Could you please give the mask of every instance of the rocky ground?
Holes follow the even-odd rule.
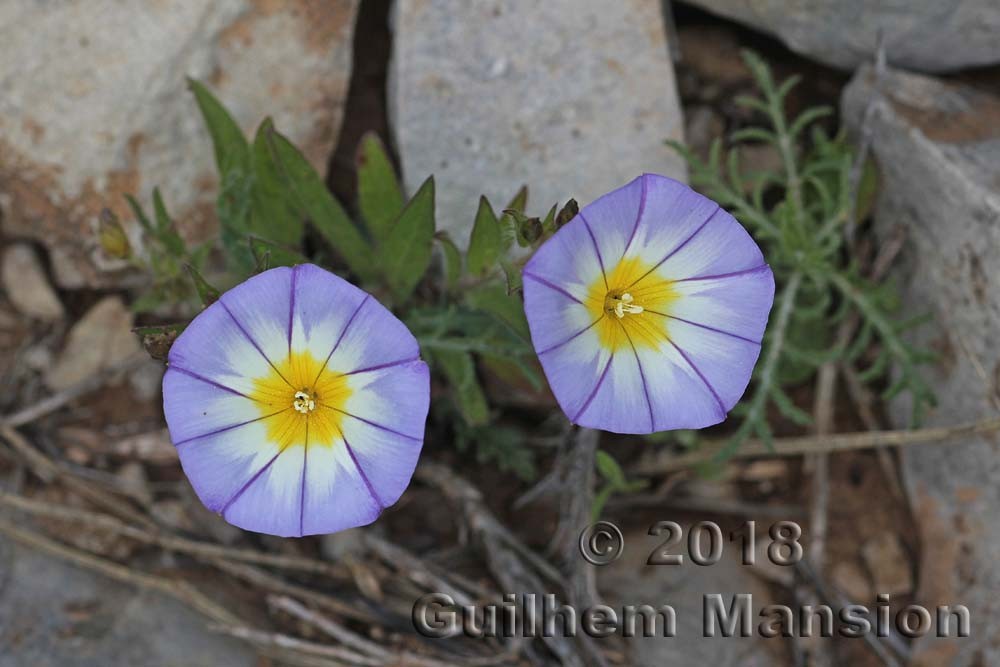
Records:
[[[48,7],[17,1],[0,6],[0,55],[20,65],[0,75],[0,665],[470,664],[496,652],[469,643],[441,650],[412,636],[408,606],[422,591],[453,587],[473,597],[538,583],[520,569],[508,580],[492,580],[482,554],[513,556],[512,541],[545,552],[564,509],[518,480],[478,468],[441,442],[428,445],[425,458],[452,466],[427,466],[398,506],[370,530],[320,539],[280,540],[241,533],[201,508],[182,477],[158,407],[162,365],[145,357],[130,329],[144,321],[129,309],[143,278],[97,253],[94,230],[101,207],[130,217],[121,194],[162,187],[188,239],[211,234],[216,186],[211,152],[183,76],[209,81],[248,132],[268,113],[300,145],[344,201],[353,193],[353,158],[360,135],[372,129],[388,139],[409,188],[436,174],[439,218],[456,239],[466,239],[479,194],[503,201],[527,181],[537,202],[592,198],[645,170],[685,178],[685,166],[662,140],[682,137],[696,153],[751,120],[732,100],[753,87],[738,51],[752,47],[773,65],[776,77],[804,77],[789,103],[793,110],[826,103],[838,109],[828,127],[846,127],[878,164],[881,190],[871,219],[859,231],[876,257],[896,256],[890,270],[907,313],[932,315],[933,325],[919,331],[941,358],[929,372],[940,402],[924,426],[945,430],[934,442],[839,451],[820,464],[814,449],[734,460],[714,479],[705,479],[648,443],[607,438],[630,474],[650,479],[649,490],[613,501],[604,515],[622,525],[628,542],[656,546],[645,530],[656,520],[715,521],[727,529],[786,518],[827,527],[816,573],[733,563],[674,572],[649,568],[638,551],[595,573],[600,596],[624,603],[670,600],[686,618],[696,618],[702,592],[753,592],[760,601],[847,600],[871,605],[875,593],[892,593],[892,607],[965,603],[974,623],[970,639],[792,641],[773,639],[610,642],[603,658],[585,645],[550,643],[563,664],[827,664],[979,667],[998,663],[1000,517],[995,512],[1000,480],[995,431],[981,424],[1000,410],[1000,306],[994,289],[1000,268],[1000,10],[986,0],[967,1],[953,11],[940,3],[795,3],[700,0],[672,4],[673,21],[662,22],[659,3],[648,0],[529,3],[521,0],[462,3],[408,0],[338,0],[333,3],[169,0],[128,14],[101,0]],[[863,433],[907,428],[905,400],[883,404],[846,378],[837,385],[832,433]],[[744,156],[747,171],[772,168],[779,157],[765,148]],[[538,647],[517,656],[500,654],[498,665],[542,660]],[[801,406],[814,404],[811,386],[794,392]],[[436,519],[443,496],[458,518]],[[331,637],[350,657],[322,651]],[[777,423],[778,435],[801,435],[794,425]],[[315,611],[337,620],[333,630],[316,621]],[[541,468],[566,465],[546,453]],[[880,38],[886,62],[873,66]],[[433,664],[413,656],[437,650]]]

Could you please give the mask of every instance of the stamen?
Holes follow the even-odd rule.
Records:
[[[307,414],[315,409],[315,400],[307,391],[297,391],[294,396],[293,401],[293,408],[297,411],[303,414]]]
[[[638,314],[644,311],[644,307],[633,304],[634,298],[629,292],[624,292],[615,300],[614,311],[616,315],[619,319],[623,319],[626,313],[633,314]]]

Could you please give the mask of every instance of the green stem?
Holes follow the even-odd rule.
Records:
[[[714,458],[716,462],[724,462],[748,436],[756,423],[765,417],[764,413],[782,354],[785,338],[794,308],[796,298],[803,276],[801,272],[797,271],[792,274],[781,293],[778,311],[770,332],[771,337],[768,343],[768,350],[756,388],[747,413],[740,427],[724,448],[720,449]]]

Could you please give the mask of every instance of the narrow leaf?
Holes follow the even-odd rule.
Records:
[[[470,239],[466,260],[469,273],[476,276],[481,276],[494,266],[502,251],[502,245],[501,232],[497,218],[490,204],[485,196],[481,196]]]
[[[220,296],[220,291],[209,283],[192,264],[185,264],[185,267],[189,274],[204,308],[217,301]]]
[[[456,287],[461,276],[462,266],[462,258],[461,253],[455,244],[446,233],[442,231],[435,234],[435,239],[438,243],[442,251],[445,278],[447,289],[452,290]]]
[[[249,162],[249,145],[241,129],[226,109],[203,84],[193,79],[188,79],[188,85],[194,95],[212,140],[217,167],[220,174],[224,175],[237,168],[245,169]]]
[[[403,303],[409,296],[423,277],[431,261],[433,241],[435,231],[434,208],[434,177],[429,177],[400,213],[393,225],[390,233],[380,252],[381,263],[386,281],[398,300]]]
[[[304,231],[303,215],[298,211],[289,187],[280,168],[276,163],[268,141],[268,134],[274,130],[273,121],[268,117],[259,127],[254,138],[251,157],[254,177],[251,197],[252,201],[249,230],[253,234],[280,244],[297,247],[301,244]]]
[[[451,395],[465,420],[471,426],[486,424],[489,418],[488,405],[484,394],[476,376],[475,365],[472,356],[466,352],[447,350],[434,350],[433,358],[450,385]]]
[[[275,163],[281,171],[296,207],[313,225],[350,269],[363,280],[370,281],[375,275],[373,254],[370,246],[329,191],[312,166],[291,142],[278,131],[271,129],[265,134]]]
[[[383,143],[375,133],[369,132],[362,137],[356,159],[358,182],[358,204],[363,218],[372,237],[377,245],[383,243],[387,238],[394,221],[404,206],[404,197],[392,163],[388,157]]]

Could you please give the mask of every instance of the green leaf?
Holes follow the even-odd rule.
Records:
[[[154,188],[152,193],[156,223],[156,235],[168,251],[175,256],[179,257],[185,255],[185,244],[175,230],[173,222],[169,216],[158,188]]]
[[[521,270],[512,262],[501,256],[500,263],[505,275],[506,279],[507,294],[511,295],[517,292],[521,291],[523,284]]]
[[[477,276],[485,275],[494,265],[502,252],[501,232],[497,218],[490,204],[485,196],[481,196],[473,228],[471,233],[469,246],[466,257],[467,267],[470,274]]]
[[[220,296],[220,291],[209,283],[192,264],[184,264],[191,278],[203,307],[206,307],[217,301]]]
[[[523,213],[526,209],[528,196],[528,185],[523,185],[504,209],[512,209]]]
[[[226,109],[203,84],[189,77],[188,84],[194,95],[212,140],[218,170],[221,175],[225,175],[238,168],[246,172],[249,164],[249,145],[241,129]]]
[[[596,467],[603,477],[609,482],[612,487],[617,489],[626,487],[627,482],[624,472],[614,458],[602,450],[597,450],[595,457]]]
[[[268,141],[268,134],[274,130],[273,121],[268,117],[260,125],[255,135],[252,150],[253,183],[251,199],[252,203],[250,217],[249,232],[262,238],[297,248],[301,244],[304,231],[303,215],[297,210],[282,171],[276,163]]]
[[[434,359],[447,380],[451,390],[451,395],[466,422],[472,426],[485,424],[489,419],[488,405],[484,394],[476,376],[475,366],[471,353],[447,350],[435,350],[433,354]]]
[[[522,300],[518,297],[509,293],[501,286],[493,284],[487,284],[471,290],[466,296],[465,300],[470,306],[487,312],[495,316],[526,340],[531,340]]]
[[[433,241],[435,231],[434,208],[434,177],[429,177],[400,213],[393,225],[390,234],[380,252],[381,265],[388,285],[399,302],[405,302],[422,278],[431,262]]]
[[[375,133],[369,132],[362,137],[356,160],[358,180],[358,203],[363,218],[376,244],[384,243],[392,227],[392,224],[404,206],[404,197],[392,163],[388,157],[383,143]]]
[[[329,191],[312,166],[291,142],[272,127],[265,135],[275,163],[280,170],[297,209],[308,219],[350,269],[364,281],[372,281],[376,275],[373,252],[370,246]]]
[[[455,289],[461,276],[462,266],[462,258],[461,253],[458,248],[447,233],[442,231],[435,234],[435,238],[438,242],[442,251],[446,287],[450,290]]]
[[[255,261],[255,266],[266,264],[268,268],[283,266],[292,266],[309,262],[308,258],[291,248],[276,243],[272,241],[251,235],[248,239],[250,252]]]
[[[150,235],[155,235],[155,230],[151,222],[139,202],[131,195],[127,194],[125,197],[138,222],[146,233]]]

